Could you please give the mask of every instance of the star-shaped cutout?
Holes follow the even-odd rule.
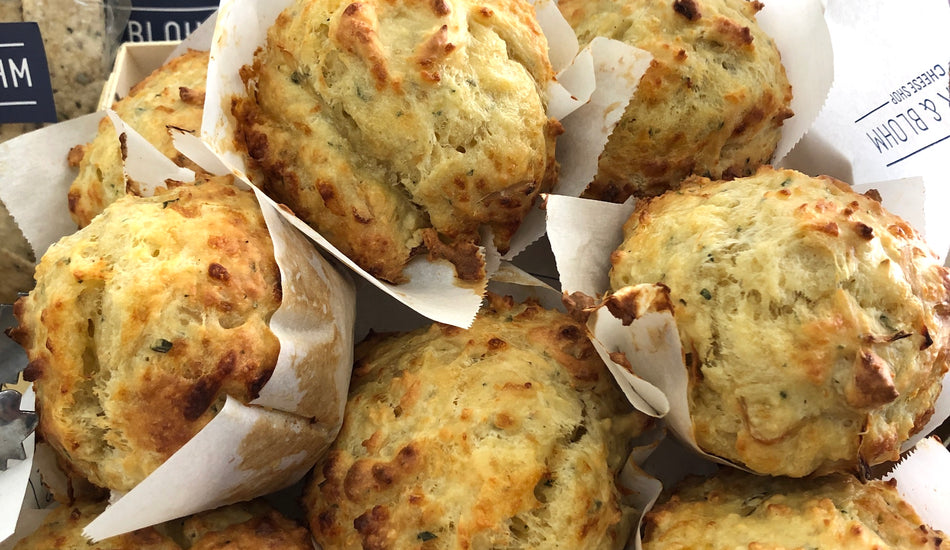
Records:
[[[0,304],[0,384],[8,383],[13,384],[17,383],[20,373],[28,364],[27,356],[21,347],[8,337],[5,332],[17,325],[12,305],[6,304]]]
[[[16,390],[1,390],[0,395],[0,470],[6,470],[8,460],[22,460],[27,457],[22,443],[34,430],[38,421],[36,413],[20,410],[21,395]]]

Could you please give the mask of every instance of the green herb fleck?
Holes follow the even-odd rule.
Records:
[[[791,178],[787,178],[779,185],[782,187],[786,187],[791,184],[792,181]]]
[[[700,291],[700,295],[707,300],[711,300],[712,296],[709,290],[704,288]]]
[[[293,71],[290,76],[291,81],[295,84],[299,84],[298,85],[302,82],[304,78],[302,74],[297,71]]]
[[[173,347],[173,343],[167,340],[163,339],[159,339],[151,346],[151,350],[160,353],[166,353],[170,351]]]
[[[896,332],[897,330],[891,323],[890,319],[886,315],[882,314],[879,316],[879,320],[884,327],[893,332]]]
[[[417,539],[423,542],[426,542],[438,538],[436,535],[428,531],[422,531],[417,534]]]
[[[162,209],[166,209],[169,204],[175,202],[177,202],[181,199],[173,199],[171,200],[163,201],[162,205]]]
[[[787,399],[788,395],[786,391],[782,390],[780,392],[781,399]]]

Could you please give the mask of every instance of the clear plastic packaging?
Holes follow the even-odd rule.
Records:
[[[129,12],[129,0],[0,0],[0,22],[37,22],[43,39],[56,107],[57,118],[62,121],[95,111],[103,85],[109,74]],[[0,142],[37,128],[39,124],[26,123],[0,124]]]

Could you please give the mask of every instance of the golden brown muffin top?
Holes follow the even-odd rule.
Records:
[[[649,420],[633,411],[588,340],[583,326],[563,314],[493,296],[468,330],[437,324],[401,336],[371,337],[359,346],[344,426],[304,497],[315,539],[326,548],[543,548],[558,542],[568,548],[622,548],[629,532],[630,510],[623,505],[614,478],[628,455],[630,439],[639,434]]]
[[[251,156],[252,178],[371,274],[393,282],[403,282],[402,268],[410,257],[427,249],[432,256],[450,260],[463,280],[477,280],[485,275],[476,254],[480,225],[491,227],[497,247],[503,251],[539,192],[551,188],[555,177],[554,138],[561,126],[546,116],[545,89],[553,77],[545,40],[530,5],[520,0],[419,0],[342,2],[338,0],[299,0],[286,9],[268,31],[267,44],[242,73],[250,96],[236,99],[232,109],[240,127],[239,144]]]
[[[60,506],[51,511],[34,533],[18,542],[14,550],[88,549],[93,550],[274,550],[313,550],[310,533],[304,527],[282,515],[262,500],[231,505],[106,539],[97,543],[92,543],[82,535],[82,530],[106,508],[108,502],[78,502],[68,506]]]
[[[62,505],[57,507],[48,514],[41,525],[29,536],[21,540],[14,546],[14,550],[75,550],[79,549],[94,550],[180,550],[180,546],[172,539],[151,527],[146,528],[93,543],[82,535],[82,530],[106,508],[107,501],[99,502],[78,502],[70,506]]]
[[[654,58],[599,159],[598,172],[586,196],[622,203],[629,195],[654,196],[677,186],[691,173],[719,179],[751,175],[759,165],[769,163],[779,140],[783,121],[792,115],[789,106],[793,94],[773,40],[756,24],[755,15],[763,5],[755,0],[562,0],[558,5],[584,44],[597,36],[606,36],[650,52]]]
[[[947,272],[919,235],[907,222],[887,212],[877,200],[852,192],[847,185],[827,177],[813,178],[793,171],[762,168],[755,176],[722,183],[693,178],[683,188],[640,203],[624,227],[625,241],[612,257],[611,287],[626,298],[647,290],[669,294],[666,303],[676,319],[689,380],[688,399],[695,439],[705,451],[741,463],[756,472],[800,477],[814,472],[847,471],[897,458],[900,445],[928,422],[946,370],[950,285]]]
[[[900,497],[893,482],[871,481],[864,485],[852,476],[837,475],[807,480],[761,477],[722,469],[719,474],[706,480],[693,478],[676,487],[669,499],[653,508],[644,519],[644,550],[755,548],[765,550],[800,548],[868,549],[939,548],[947,536],[925,525],[910,505]]]
[[[115,102],[112,108],[122,120],[178,165],[200,172],[200,168],[175,149],[168,128],[174,128],[193,133],[199,132],[203,111],[206,79],[209,56],[208,52],[190,50],[160,67],[132,88],[127,96]],[[137,182],[127,181],[122,168],[126,157],[124,136],[118,136],[112,123],[108,118],[102,118],[94,141],[74,148],[70,153],[69,162],[80,169],[68,192],[68,204],[71,215],[79,227],[84,227],[110,203],[127,194],[140,195]]]
[[[276,362],[279,344],[267,325],[281,301],[280,281],[271,240],[253,193],[237,189],[228,178],[217,178],[199,184],[177,188],[158,198],[127,197],[113,203],[87,227],[51,246],[36,269],[37,288],[14,306],[20,325],[11,335],[26,349],[30,362],[25,375],[36,387],[40,431],[51,445],[94,484],[116,490],[130,490],[203,427],[215,413],[220,400],[227,394],[246,402],[254,398],[270,376]]]
[[[183,523],[184,548],[192,550],[313,550],[310,533],[306,528],[287,518],[260,500],[250,502],[232,505],[195,515],[185,519]]]

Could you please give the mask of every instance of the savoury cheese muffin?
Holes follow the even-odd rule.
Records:
[[[52,510],[44,519],[43,523],[31,534],[17,543],[12,550],[75,550],[79,549],[98,550],[180,550],[181,548],[174,540],[153,527],[149,527],[94,543],[82,535],[83,529],[105,509],[108,503],[102,502],[78,502],[71,505],[61,505]]]
[[[947,271],[913,228],[885,210],[875,198],[854,193],[846,184],[827,177],[812,178],[794,171],[763,168],[754,176],[721,183],[694,177],[680,190],[641,203],[624,227],[625,241],[612,257],[611,283],[615,310],[631,305],[628,318],[639,315],[636,297],[653,293],[661,295],[653,305],[672,312],[680,336],[688,379],[688,401],[695,439],[702,449],[761,473],[796,476],[854,469],[897,459],[901,444],[925,425],[931,414],[946,370],[950,283]]]
[[[175,149],[168,129],[173,128],[195,133],[199,131],[203,114],[206,78],[209,53],[192,50],[168,62],[132,88],[126,97],[116,102],[112,108],[122,120],[178,165],[200,172],[200,168]],[[69,162],[79,168],[78,175],[71,185],[68,195],[68,204],[71,215],[79,227],[84,227],[109,204],[128,193],[139,196],[138,183],[127,181],[123,169],[126,153],[124,136],[118,136],[111,121],[106,116],[99,124],[98,133],[91,143],[78,146],[70,152]]]
[[[403,267],[412,256],[426,249],[431,257],[449,259],[462,280],[479,280],[485,275],[477,250],[480,226],[490,227],[498,250],[506,251],[511,237],[539,193],[550,188],[555,178],[554,143],[561,126],[546,116],[545,89],[553,78],[546,42],[529,4],[521,0],[415,0],[342,2],[338,0],[297,0],[278,17],[252,64],[242,70],[249,96],[234,99],[233,110],[239,130],[238,138],[249,155],[252,178],[371,274],[393,282],[404,282]]]
[[[36,269],[36,289],[16,303],[14,312],[21,325],[10,333],[25,349],[30,361],[24,375],[36,388],[40,433],[72,466],[96,485],[119,491],[130,490],[184,444],[212,418],[226,394],[248,403],[272,375],[280,345],[267,323],[281,302],[280,275],[274,258],[272,241],[253,193],[237,189],[228,178],[215,178],[200,184],[180,187],[159,197],[124,197],[111,205],[87,227],[51,246]]]
[[[898,493],[894,482],[873,481],[863,484],[852,476],[837,475],[807,480],[755,476],[735,471],[722,471],[710,479],[692,478],[677,486],[668,500],[657,505],[645,516],[644,524],[643,549],[648,550],[753,548],[757,549],[824,548],[863,550],[869,549],[940,548],[948,536],[925,525],[915,511]]]
[[[183,522],[182,547],[191,550],[313,550],[310,533],[306,528],[287,518],[259,499],[251,502],[235,504],[186,518]]]
[[[110,538],[94,543],[82,535],[83,529],[106,509],[107,502],[78,502],[68,506],[60,506],[54,509],[35,532],[18,542],[14,550],[86,549],[95,550],[279,550],[313,550],[310,534],[304,527],[285,517],[261,500],[228,506]]]
[[[588,197],[622,203],[629,196],[654,196],[676,187],[691,173],[718,179],[750,175],[760,165],[770,161],[780,137],[783,121],[791,116],[792,91],[775,44],[757,25],[754,14],[764,6],[756,0],[561,0],[559,6],[583,45],[599,35],[615,39],[652,53],[654,58],[600,156],[597,173],[587,192]]]
[[[647,423],[646,417],[634,412],[587,338],[584,327],[563,314],[543,309],[534,303],[517,304],[492,295],[469,331],[439,324],[402,335],[370,338],[360,345],[342,430],[321,470],[317,470],[304,500],[316,541],[327,548],[623,548],[630,530],[630,509],[623,505],[615,479],[629,452],[631,438],[640,433]]]

